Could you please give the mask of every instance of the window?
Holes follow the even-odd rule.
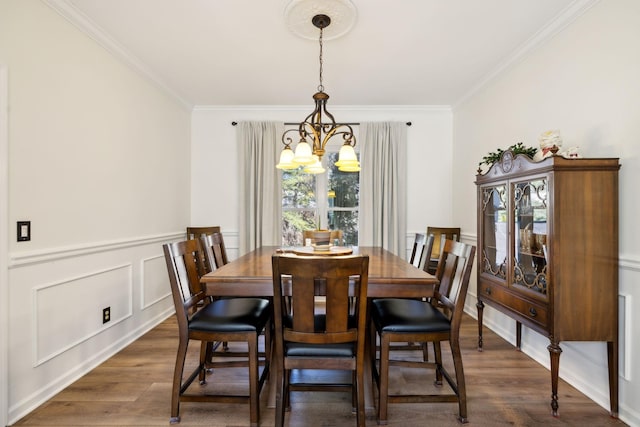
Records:
[[[284,170],[282,174],[282,207],[283,213],[282,236],[282,245],[287,246],[299,246],[303,244],[303,230],[314,229],[319,227],[343,231],[344,245],[358,245],[359,173],[349,172],[342,172],[333,164],[337,161],[339,146],[328,146],[323,159],[323,164],[327,171],[322,174],[313,175],[303,172],[301,167],[295,170]]]

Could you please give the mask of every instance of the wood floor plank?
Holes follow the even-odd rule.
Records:
[[[58,427],[63,426],[142,427],[169,426],[171,383],[177,345],[177,329],[175,318],[171,317],[148,333],[19,421],[14,426]],[[550,372],[495,334],[485,328],[483,352],[477,352],[477,323],[467,315],[463,322],[461,343],[467,388],[470,426],[596,426],[625,426],[621,421],[610,417],[608,412],[564,381],[559,384],[560,417],[552,418],[550,406]],[[286,414],[286,425],[293,427],[332,427],[353,426],[355,422],[349,393],[331,393],[310,392],[292,394],[292,412]],[[457,404],[444,403],[440,404],[389,404],[389,425],[393,427],[433,426],[442,427],[457,426]],[[218,404],[182,403],[181,407],[182,427],[197,426],[232,427],[249,425],[248,406],[240,404]],[[391,390],[433,391],[433,372],[396,367],[391,370]],[[247,383],[243,369],[217,369],[206,388],[243,389]],[[263,392],[261,399],[261,426],[274,426],[274,410],[267,407],[267,393]],[[196,365],[199,347],[195,345],[189,348],[189,368]],[[367,425],[376,426],[375,415],[369,410],[366,419]],[[419,357],[418,353],[398,352],[401,357]],[[448,349],[443,345],[443,358],[449,360]],[[313,372],[307,375],[316,376],[320,374]],[[199,384],[191,386],[198,391]]]

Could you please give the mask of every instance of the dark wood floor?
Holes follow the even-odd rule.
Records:
[[[15,424],[21,426],[169,426],[170,389],[177,341],[176,320],[172,317],[76,382]],[[464,320],[462,346],[468,397],[469,426],[622,426],[626,424],[609,416],[608,412],[562,380],[559,387],[560,417],[552,418],[550,407],[550,372],[489,330],[485,330],[485,352],[476,352],[477,328],[475,320],[467,316]],[[308,393],[293,393],[292,411],[286,415],[286,425],[293,427],[324,426],[355,426],[355,416],[351,414],[350,396],[346,393]],[[389,408],[389,426],[456,426],[457,404],[444,403],[440,404],[392,404]],[[182,426],[248,426],[248,405],[183,403],[181,407]],[[395,368],[391,381],[393,387],[423,389],[431,387],[434,375],[430,371]],[[236,368],[216,371],[217,380],[206,387],[238,388],[246,384],[245,371]],[[262,395],[261,426],[274,426],[274,410],[267,407],[265,388]],[[367,425],[376,426],[374,413],[367,413]],[[190,350],[191,364],[198,357],[195,344]]]

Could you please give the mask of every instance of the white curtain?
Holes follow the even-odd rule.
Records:
[[[407,185],[406,154],[407,134],[406,123],[396,122],[361,122],[359,136],[361,169],[360,174],[359,242],[360,246],[381,246],[397,255],[404,255],[406,248],[406,189]]]
[[[282,133],[284,129],[282,123],[274,122],[238,122],[237,127],[237,140],[239,148],[239,188],[240,192],[239,215],[239,250],[240,256],[258,247],[269,245],[281,245],[281,188],[280,171],[275,168],[282,146],[280,142]]]

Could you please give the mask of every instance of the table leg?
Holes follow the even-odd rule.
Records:
[[[607,342],[608,363],[608,367],[610,395],[610,415],[615,418],[618,418],[618,342],[616,340]]]

